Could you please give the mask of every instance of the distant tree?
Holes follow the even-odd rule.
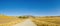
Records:
[[[24,19],[28,18],[28,16],[19,16],[19,18],[23,18]]]
[[[20,18],[22,18],[22,16],[17,17]]]

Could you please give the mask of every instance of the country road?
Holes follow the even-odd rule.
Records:
[[[23,22],[19,23],[15,25],[12,26],[37,26],[37,25],[33,23],[30,19],[27,19]]]

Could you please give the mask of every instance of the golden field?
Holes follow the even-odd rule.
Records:
[[[33,18],[32,21],[36,24],[38,25],[36,26],[60,26],[60,17],[56,16],[51,16],[53,17],[49,16],[47,17],[43,17]]]
[[[11,26],[20,22],[22,22],[26,19],[29,19],[33,22],[38,26],[60,26],[60,16],[47,16],[39,17],[41,16],[37,17],[33,16],[27,16],[29,17],[25,16],[14,17],[12,16],[4,16],[6,15],[2,16],[0,14],[0,26]]]
[[[32,22],[33,22],[38,26],[60,26],[60,16],[45,16],[39,17],[41,16],[37,17],[33,16],[26,17],[25,15],[25,20],[27,18],[28,20],[28,18],[32,20]],[[24,19],[24,17],[21,18]]]
[[[16,17],[6,16],[1,16],[0,14],[0,26],[11,26],[18,23],[23,21],[23,20]]]

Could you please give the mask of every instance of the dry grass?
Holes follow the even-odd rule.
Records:
[[[60,24],[60,17],[56,17],[50,18],[51,17],[47,18],[36,18],[36,20],[48,22],[59,24]]]
[[[38,25],[36,26],[60,26],[60,18],[58,17],[42,17],[40,18],[32,18],[32,21],[36,24]]]
[[[22,20],[20,19],[8,16],[0,16],[0,26],[11,26],[20,22],[22,22]]]
[[[34,18],[30,17],[32,18],[29,18],[29,19],[33,20],[31,21],[33,22],[38,26],[60,26],[60,17],[52,17],[48,16],[50,17],[42,17],[36,18],[38,17]],[[0,26],[11,26],[18,23],[24,21],[22,20],[26,20],[23,18],[22,19],[20,18],[21,19],[14,17],[16,18],[9,16],[0,16]],[[27,19],[28,19],[28,18],[27,18]]]
[[[60,17],[58,16],[47,16],[49,17],[43,16],[45,17],[35,17],[37,18],[30,17],[31,20],[38,26],[60,26]]]

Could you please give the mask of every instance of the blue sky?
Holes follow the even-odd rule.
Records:
[[[31,15],[44,16],[56,16],[60,15],[60,0],[0,0],[0,14],[3,14],[12,16],[25,15]]]

